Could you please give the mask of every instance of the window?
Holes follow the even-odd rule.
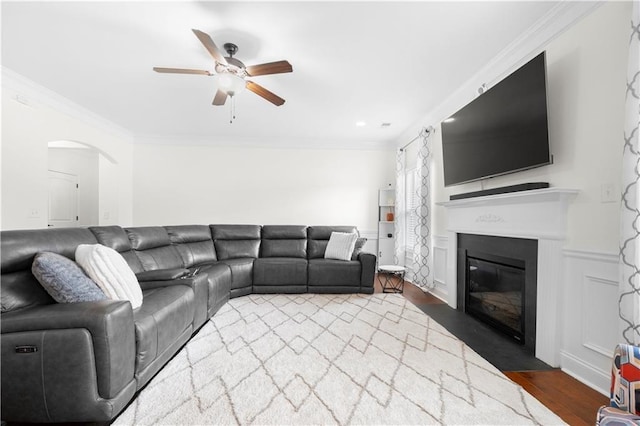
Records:
[[[412,253],[416,242],[416,233],[415,231],[418,224],[418,217],[416,213],[419,198],[416,192],[416,184],[418,186],[417,169],[406,170],[405,179],[406,184],[405,187],[405,192],[406,208],[405,217],[406,253]]]

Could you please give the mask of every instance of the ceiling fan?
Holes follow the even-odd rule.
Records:
[[[285,60],[255,65],[246,66],[239,60],[233,57],[238,52],[238,47],[232,43],[225,43],[223,47],[229,56],[225,58],[209,35],[199,30],[191,29],[215,61],[215,73],[205,70],[154,67],[153,70],[160,73],[194,74],[212,76],[217,80],[218,88],[213,100],[212,105],[224,105],[228,97],[232,97],[246,88],[277,106],[284,104],[285,100],[246,77],[293,72],[291,64]]]

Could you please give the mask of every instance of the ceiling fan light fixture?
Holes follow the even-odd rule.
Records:
[[[246,81],[241,77],[235,74],[231,73],[220,73],[215,75],[215,79],[219,89],[225,92],[230,96],[234,96],[246,89]]]

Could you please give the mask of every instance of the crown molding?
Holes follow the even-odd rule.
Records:
[[[48,107],[75,118],[102,130],[106,132],[114,134],[122,138],[129,143],[133,143],[133,134],[125,128],[110,121],[88,109],[57,93],[39,84],[4,66],[1,66],[1,81],[2,89],[16,92],[11,97],[16,101],[37,109],[39,105]]]
[[[425,113],[424,117],[410,126],[395,143],[397,147],[402,146],[416,135],[426,124],[435,125],[474,99],[477,95],[477,89],[485,83],[488,89],[544,50],[549,43],[570,28],[581,19],[594,11],[606,2],[603,1],[564,1],[559,3],[551,9],[542,17],[510,43],[492,59],[439,105],[430,111]]]

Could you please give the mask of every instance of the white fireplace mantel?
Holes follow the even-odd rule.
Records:
[[[435,203],[446,208],[447,214],[448,249],[446,279],[448,295],[448,304],[453,308],[457,308],[457,233],[463,233],[534,239],[538,241],[537,299],[536,322],[536,357],[556,368],[559,364],[560,348],[560,330],[558,326],[560,322],[559,302],[562,282],[562,250],[565,244],[567,232],[567,213],[569,204],[579,191],[573,189],[549,188],[479,197]]]

